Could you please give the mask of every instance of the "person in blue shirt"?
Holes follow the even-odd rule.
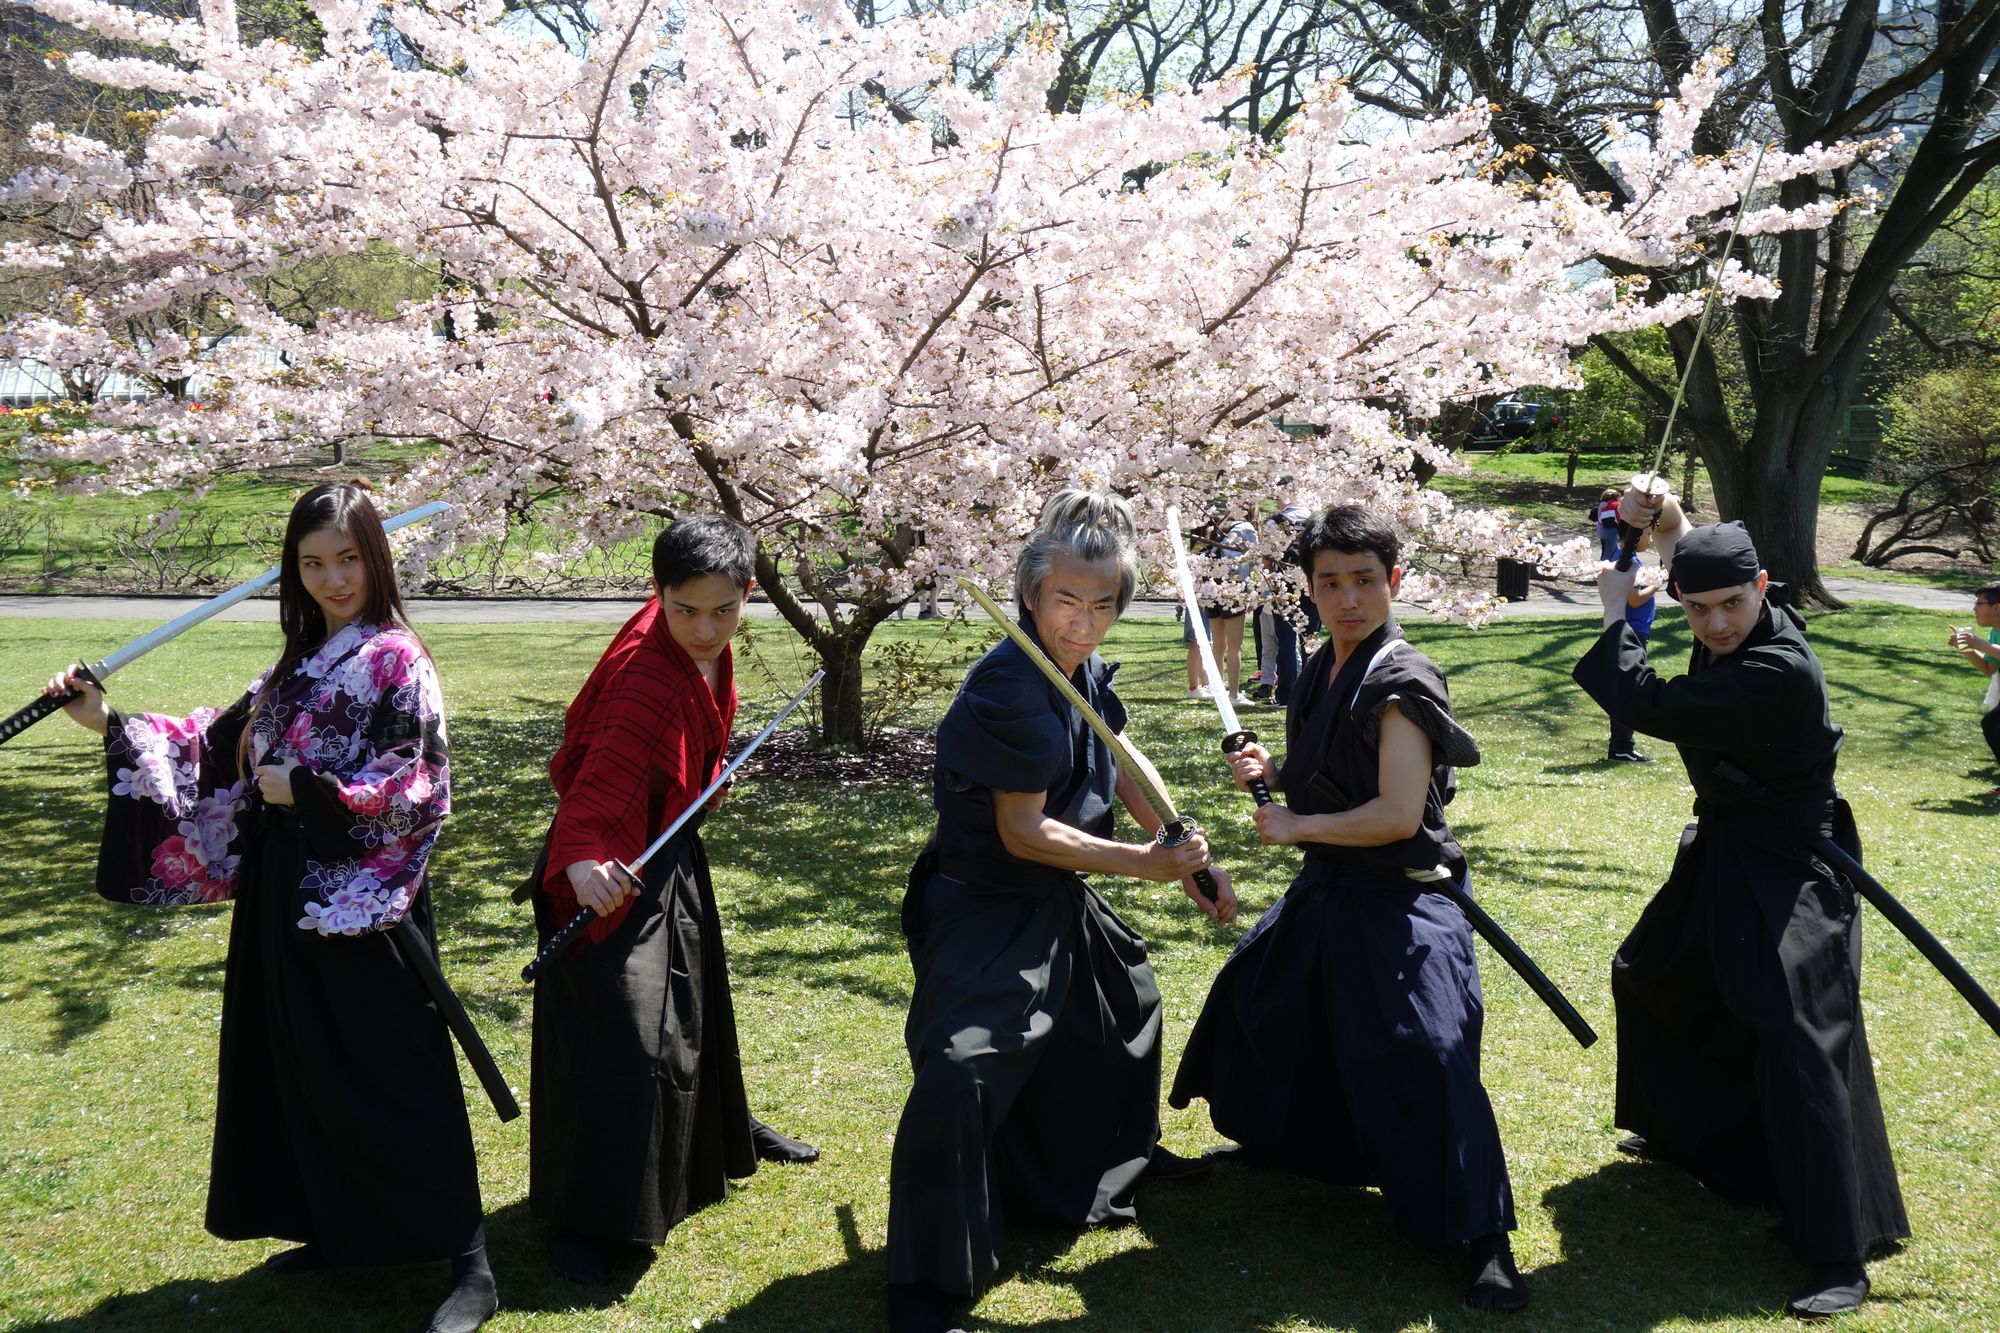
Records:
[[[1642,577],[1628,596],[1624,619],[1644,644],[1649,642],[1656,615],[1656,585]],[[1653,760],[1637,750],[1635,731],[1614,716],[1610,720],[1610,737],[1607,757],[1612,763],[1651,764]],[[1642,552],[1651,546],[1652,534],[1650,529],[1643,532],[1634,550]]]

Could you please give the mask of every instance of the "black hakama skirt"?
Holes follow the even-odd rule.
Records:
[[[532,1052],[530,1198],[534,1213],[553,1225],[605,1240],[656,1245],[691,1212],[727,1197],[729,1179],[748,1178],[756,1166],[721,927],[702,840],[689,828],[645,866],[644,887],[612,935],[551,960],[537,973]],[[553,933],[545,895],[535,895],[541,940]]]
[[[1495,1117],[1479,1071],[1483,1007],[1470,927],[1457,907],[1441,895],[1393,885],[1315,884],[1301,878],[1219,972],[1184,1052],[1169,1099],[1175,1108],[1204,1097],[1216,1131],[1244,1146],[1251,1160],[1340,1186],[1377,1186],[1400,1228],[1418,1243],[1440,1249],[1515,1226],[1512,1194]]]
[[[220,1239],[280,1238],[311,1244],[328,1263],[342,1265],[406,1263],[455,1257],[479,1243],[481,1205],[471,1132],[449,1032],[421,983],[386,933],[325,937],[296,925],[303,913],[306,845],[296,817],[287,810],[245,815],[258,824],[246,843],[223,984],[217,1107],[206,1227]],[[435,948],[428,891],[418,894],[409,916]]]
[[[1616,1122],[1646,1140],[1652,1154],[1682,1166],[1723,1196],[1775,1209],[1779,1235],[1807,1263],[1832,1264],[1857,1260],[1910,1234],[1874,1078],[1859,996],[1861,937],[1857,897],[1794,837],[1754,812],[1733,820],[1712,816],[1686,830],[1670,876],[1615,955],[1612,976],[1618,1039]],[[1844,804],[1836,816],[1840,842],[1859,855]]]
[[[964,1297],[973,1294],[997,1269],[1008,1213],[1063,1225],[1088,1225],[1133,1218],[1133,1192],[1158,1140],[1160,998],[1143,942],[1081,879],[1024,886],[984,885],[933,872],[912,877],[916,902],[906,904],[916,985],[905,1030],[915,1080],[897,1130],[892,1161],[887,1277],[892,1284],[925,1282]]]

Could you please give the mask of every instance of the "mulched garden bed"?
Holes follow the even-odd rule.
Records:
[[[809,729],[794,727],[775,733],[739,771],[738,776],[787,781],[820,781],[855,786],[870,786],[929,778],[936,756],[935,731],[885,728],[873,748],[862,752],[829,747],[816,749]]]

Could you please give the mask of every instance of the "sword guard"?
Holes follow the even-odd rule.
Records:
[[[1180,818],[1163,823],[1155,835],[1156,842],[1165,847],[1175,847],[1183,845],[1192,839],[1195,829],[1191,824]],[[1212,903],[1218,899],[1218,888],[1210,871],[1205,868],[1194,873],[1192,878],[1198,890]]]

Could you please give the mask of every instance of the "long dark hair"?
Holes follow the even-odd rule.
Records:
[[[304,585],[300,571],[299,546],[307,536],[327,528],[348,534],[362,560],[368,581],[365,604],[353,622],[408,628],[386,532],[364,483],[329,483],[312,488],[295,502],[284,533],[279,582],[279,621],[284,640],[282,653],[254,703],[238,745],[238,767],[244,777],[249,777],[248,752],[256,715],[267,695],[328,638],[325,616]]]

